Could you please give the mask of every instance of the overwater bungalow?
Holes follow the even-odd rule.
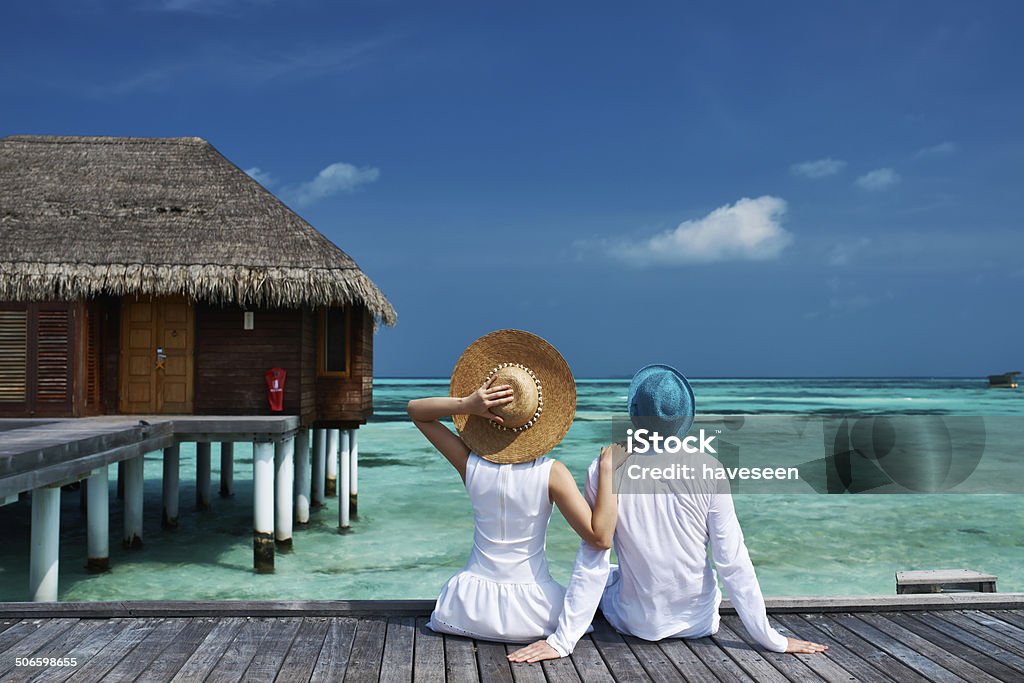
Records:
[[[264,375],[272,367],[286,370],[282,412],[298,416],[301,425],[349,429],[364,423],[372,410],[372,350],[375,321],[390,325],[397,320],[392,305],[350,257],[209,144],[200,138],[143,138],[16,136],[0,139],[0,417],[73,417],[119,414],[261,415],[272,413]]]
[[[272,572],[275,547],[291,549],[293,518],[302,526],[337,486],[339,526],[344,531],[356,506],[358,465],[356,431],[372,413],[373,333],[378,324],[395,324],[395,309],[350,257],[209,144],[200,138],[142,138],[15,136],[0,139],[0,507],[32,491],[30,594],[33,600],[56,600],[61,487],[81,481],[88,515],[88,568],[103,572],[108,566],[108,468],[118,465],[118,495],[123,498],[123,545],[141,547],[145,453],[162,451],[163,526],[176,527],[179,507],[179,445],[196,443],[196,502],[200,510],[210,507],[211,443],[220,442],[221,495],[232,496],[234,443],[249,442],[253,447],[254,568]]]
[[[1017,377],[1022,373],[1018,371],[1014,371],[996,375],[988,375],[989,385],[992,388],[1009,388],[1014,389],[1018,388],[1018,384]]]

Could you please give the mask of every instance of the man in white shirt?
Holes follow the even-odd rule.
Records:
[[[508,655],[511,661],[532,662],[568,656],[589,626],[599,603],[606,620],[618,631],[648,640],[667,638],[696,638],[716,634],[719,624],[718,608],[722,598],[710,558],[748,632],[765,648],[777,652],[812,653],[825,651],[827,646],[785,637],[768,623],[765,605],[733,506],[731,495],[723,482],[697,479],[691,482],[635,487],[629,492],[620,491],[614,544],[620,564],[616,567],[609,566],[609,552],[581,543],[556,632],[547,638]],[[683,375],[667,365],[645,366],[634,378],[630,391],[630,413],[637,428],[655,426],[661,434],[685,434],[692,423],[694,408],[692,390]],[[676,459],[701,471],[704,463],[720,466],[710,455],[696,453]],[[584,489],[591,504],[597,491],[598,462],[591,464]],[[633,455],[628,462],[644,466],[643,456]]]

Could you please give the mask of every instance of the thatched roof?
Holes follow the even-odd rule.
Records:
[[[139,138],[15,136],[0,139],[0,301],[57,299],[68,300],[100,294],[186,294],[199,300],[260,306],[364,305],[384,324],[394,324],[397,316],[388,300],[347,255],[201,138]]]

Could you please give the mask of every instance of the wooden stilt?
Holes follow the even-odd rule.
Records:
[[[87,523],[87,558],[86,569],[91,573],[101,573],[109,570],[109,498],[108,466],[104,466],[93,472],[86,482],[85,488],[88,498]]]
[[[274,456],[275,448],[273,442],[259,442],[254,444],[253,449],[254,540],[254,569],[260,573],[272,573],[274,569]]]
[[[197,509],[204,510],[210,509],[211,505],[211,444],[207,442],[196,443],[196,505]]]
[[[56,601],[58,596],[58,574],[60,515],[60,486],[36,488],[32,493],[30,564],[29,577],[29,594],[32,601]]]
[[[350,527],[350,511],[349,507],[350,497],[351,469],[348,430],[342,430],[340,434],[340,454],[338,499],[339,509],[339,529],[343,531]]]
[[[221,497],[233,497],[234,444],[231,442],[222,442],[220,446],[220,487],[219,492]]]
[[[313,442],[311,476],[311,505],[313,509],[323,507],[325,500],[324,490],[325,486],[326,466],[326,429],[313,429]]]
[[[359,460],[358,441],[358,429],[350,429],[350,449],[351,471],[351,486],[350,501],[351,515],[353,518],[358,516],[358,464]]]
[[[140,455],[124,461],[125,484],[123,536],[122,541],[125,548],[141,548],[143,544],[143,498],[144,476],[144,456]]]
[[[180,450],[179,446],[176,444],[163,449],[162,496],[162,528],[174,528],[178,525],[179,507]]]
[[[295,440],[295,524],[300,525],[308,525],[310,514],[310,501],[311,485],[309,439],[309,430],[301,429],[297,434]]]
[[[339,429],[329,429],[327,432],[327,450],[326,461],[325,494],[328,498],[336,495],[338,465],[339,449]]]
[[[277,549],[282,552],[291,552],[293,540],[294,482],[294,454],[295,440],[293,436],[275,443],[275,450],[276,478],[275,482],[276,492],[275,537]]]

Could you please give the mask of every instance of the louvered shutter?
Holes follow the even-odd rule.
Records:
[[[70,312],[66,307],[61,309],[40,309],[37,314],[36,405],[40,406],[46,404],[66,404],[70,402],[71,370],[71,347]]]
[[[28,314],[26,310],[0,310],[0,404],[23,404],[27,401],[28,387]]]

